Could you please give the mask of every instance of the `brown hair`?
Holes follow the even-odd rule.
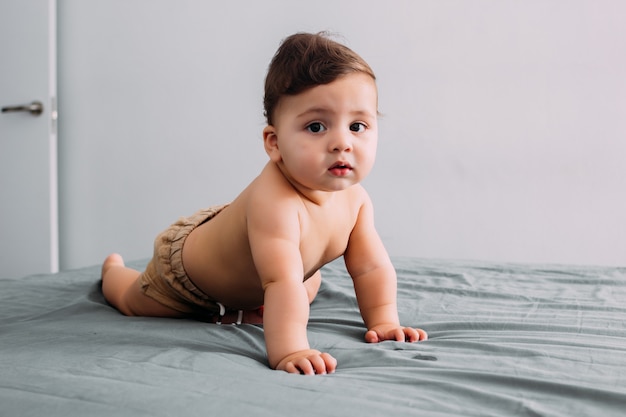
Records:
[[[326,31],[315,34],[305,33],[298,33],[290,36],[283,40],[270,64],[265,81],[264,114],[269,125],[273,123],[273,114],[281,97],[285,95],[295,95],[315,86],[331,83],[341,76],[356,72],[361,72],[371,76],[375,81],[376,77],[370,66],[357,54],[349,48],[331,39]]]

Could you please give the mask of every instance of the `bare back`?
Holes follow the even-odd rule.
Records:
[[[323,204],[317,204],[309,200],[296,190],[271,161],[256,179],[226,208],[218,215],[192,232],[187,239],[183,251],[183,261],[186,272],[195,284],[209,296],[233,308],[252,309],[263,304],[263,289],[257,266],[251,251],[250,238],[251,222],[282,215],[286,220],[295,216],[299,224],[299,245],[303,280],[309,278],[323,265],[344,254],[365,198],[365,192],[359,184],[345,190],[329,193]],[[251,210],[255,211],[252,217]]]

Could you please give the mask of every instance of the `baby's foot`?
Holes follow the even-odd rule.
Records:
[[[103,263],[102,270],[102,276],[106,275],[105,274],[111,267],[116,266],[120,266],[124,267],[125,265],[122,256],[116,253],[113,253],[106,258]]]

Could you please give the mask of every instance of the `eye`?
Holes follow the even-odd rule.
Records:
[[[306,126],[307,130],[312,133],[318,133],[322,132],[326,130],[325,126],[322,123],[318,122],[313,122]]]
[[[350,125],[350,130],[354,132],[362,132],[368,127],[363,123],[359,122],[355,122]]]

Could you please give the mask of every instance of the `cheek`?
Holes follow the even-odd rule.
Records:
[[[306,170],[312,166],[315,162],[315,156],[316,154],[313,150],[306,146],[291,146],[287,149],[282,152],[283,158],[283,162],[288,165],[291,169],[300,170]]]
[[[304,150],[300,152],[298,158],[294,161],[294,165],[295,165],[301,169],[306,170],[312,169],[316,169],[319,164],[318,160],[315,153],[309,150]]]
[[[367,144],[362,150],[362,157],[368,161],[372,164],[374,163],[376,157],[377,149],[377,143],[378,142],[374,141],[372,142]]]
[[[361,165],[362,172],[365,176],[369,175],[375,164],[376,156],[376,146],[370,148],[361,155],[362,160]]]

